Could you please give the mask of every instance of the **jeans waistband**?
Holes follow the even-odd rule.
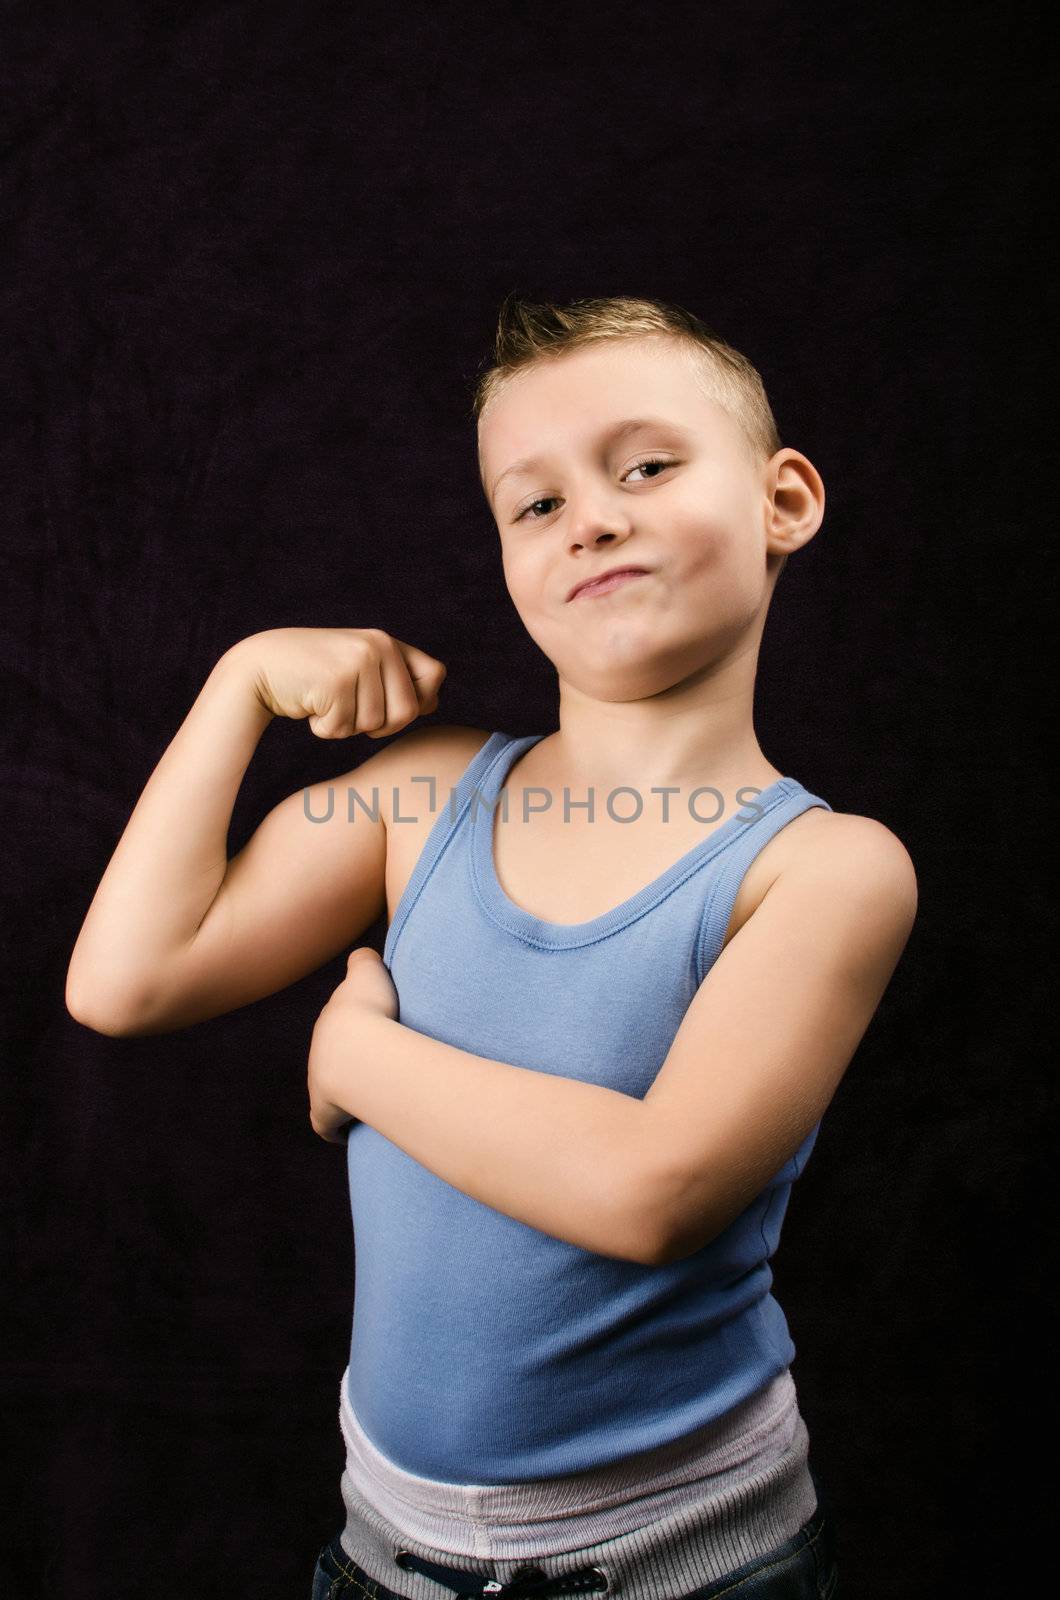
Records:
[[[518,1569],[505,1581],[484,1578],[480,1574],[425,1560],[401,1549],[395,1553],[395,1563],[404,1570],[417,1571],[453,1590],[461,1597],[493,1597],[497,1600],[507,1600],[522,1596],[527,1600],[550,1600],[555,1597],[606,1591],[609,1587],[608,1576],[598,1567],[589,1567],[557,1576],[547,1576],[540,1567],[530,1564]]]

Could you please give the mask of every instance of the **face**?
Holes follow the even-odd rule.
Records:
[[[565,681],[595,698],[619,702],[657,694],[718,662],[764,619],[776,568],[766,558],[789,547],[771,543],[769,464],[756,465],[740,428],[721,406],[704,395],[686,354],[670,340],[608,340],[537,363],[516,375],[479,422],[479,447],[484,481],[500,536],[506,584],[525,627]],[[568,597],[575,584],[626,565],[644,573],[602,593]]]

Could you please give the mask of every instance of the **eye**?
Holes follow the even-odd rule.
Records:
[[[645,467],[654,466],[663,468],[676,464],[670,460],[654,456],[639,459],[628,471],[624,476],[623,481],[629,478],[630,474]],[[513,518],[513,522],[518,522],[525,519],[529,513],[533,512],[535,507],[547,505],[556,497],[545,497],[531,503]],[[533,515],[529,520],[541,520],[541,516]],[[655,481],[653,477],[642,481]]]
[[[639,461],[629,470],[632,472],[647,466],[657,466],[664,467],[674,464],[670,461],[659,457],[652,456]],[[628,477],[629,473],[624,476]]]
[[[546,497],[531,503],[513,518],[513,522],[518,522],[524,520],[535,507],[549,504],[550,500],[555,497]],[[530,520],[541,520],[538,516],[534,515]]]

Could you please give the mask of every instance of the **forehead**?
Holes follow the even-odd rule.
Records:
[[[478,425],[479,453],[487,492],[492,495],[502,474],[501,491],[516,492],[525,473],[510,472],[514,464],[544,463],[577,450],[589,450],[600,437],[630,419],[652,418],[692,433],[725,428],[726,412],[706,395],[687,351],[668,340],[626,339],[605,341],[539,361],[510,378]]]

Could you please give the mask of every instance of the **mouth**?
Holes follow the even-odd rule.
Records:
[[[568,595],[568,602],[578,598],[608,593],[631,579],[648,574],[647,570],[639,567],[623,567],[614,569],[583,581],[574,587]]]

